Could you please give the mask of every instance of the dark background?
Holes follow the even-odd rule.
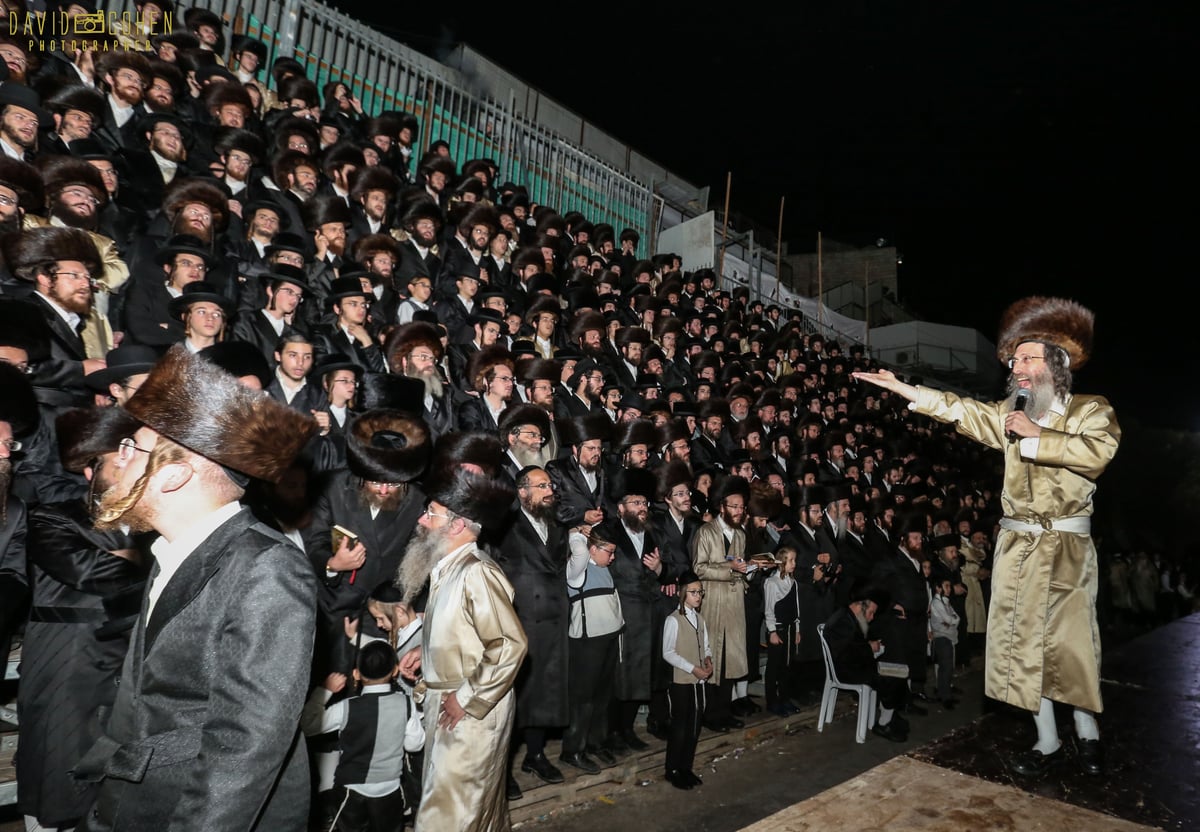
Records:
[[[763,4],[724,4],[714,16],[698,6],[654,7],[491,5],[485,8],[415,6],[401,16],[387,4],[339,0],[340,9],[435,57],[462,41],[692,183],[712,186],[711,207],[723,207],[726,176],[732,173],[731,208],[774,232],[781,198],[785,197],[784,237],[791,252],[815,251],[816,235],[862,244],[883,236],[901,252],[900,300],[923,320],[975,327],[992,341],[1003,308],[1029,293],[1072,297],[1096,311],[1096,348],[1092,363],[1078,374],[1076,389],[1108,395],[1123,421],[1200,431],[1200,392],[1187,369],[1196,340],[1191,302],[1189,179],[1196,124],[1195,65],[1184,45],[1195,29],[1191,15],[1164,3],[1137,7],[1112,1],[1024,4],[811,2],[774,14]]]

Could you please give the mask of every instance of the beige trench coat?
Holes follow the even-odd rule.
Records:
[[[423,704],[426,739],[422,796],[415,825],[416,832],[441,832],[445,830],[505,830],[510,828],[506,790],[507,752],[515,711],[515,700],[512,687],[527,651],[526,637],[512,604],[514,590],[496,563],[470,544],[443,558],[432,582],[423,626],[422,671],[426,691]],[[451,731],[437,726],[441,698],[454,692],[467,714]]]
[[[707,626],[715,670],[708,683],[718,684],[725,678],[736,679],[748,675],[746,648],[745,602],[746,584],[744,575],[731,569],[727,557],[739,558],[744,556],[745,534],[740,530],[735,530],[727,553],[720,520],[714,520],[697,529],[692,542],[693,569],[701,580],[705,595],[701,610]],[[724,655],[724,668],[721,660]]]
[[[1042,429],[1034,460],[1021,457],[1022,442],[1007,442],[1004,430],[1004,402],[984,403],[920,386],[915,410],[955,426],[958,432],[1005,453],[1005,474],[1001,500],[1005,517],[1040,527],[1037,532],[1002,530],[997,539],[987,631],[985,691],[990,697],[1036,712],[1043,697],[1095,712],[1102,711],[1099,677],[1101,651],[1095,604],[1099,577],[1096,551],[1090,534],[1052,530],[1054,519],[1091,517],[1096,480],[1116,453],[1121,433],[1112,407],[1100,396],[1068,395],[1064,413],[1051,413],[1049,424]]]

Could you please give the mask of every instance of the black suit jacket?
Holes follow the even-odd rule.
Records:
[[[34,292],[23,301],[30,306],[31,314],[40,316],[50,330],[49,357],[37,363],[31,379],[39,404],[55,409],[62,409],[89,404],[93,395],[85,385],[82,361],[87,357],[82,339],[46,300]]]
[[[546,470],[555,486],[558,497],[557,516],[559,523],[568,528],[581,524],[586,511],[602,508],[607,491],[607,478],[602,465],[597,469],[597,485],[595,491],[591,490],[577,462],[572,455],[552,460],[546,464]]]
[[[237,340],[244,341],[254,346],[264,357],[270,366],[275,364],[275,349],[280,338],[297,331],[292,325],[285,323],[281,334],[277,335],[265,312],[261,309],[241,312],[235,320],[231,336]]]
[[[496,559],[514,588],[514,606],[528,640],[528,651],[516,683],[518,724],[542,727],[565,726],[569,720],[567,677],[563,670],[567,666],[569,607],[565,572],[569,554],[566,527],[555,523],[552,517],[547,524],[548,542],[544,543],[523,511],[516,510],[504,538]]]
[[[442,261],[432,249],[427,251],[423,258],[416,246],[411,240],[406,240],[400,244],[401,259],[394,271],[394,277],[398,285],[405,286],[414,275],[422,275],[429,277],[432,282],[441,274]]]
[[[408,543],[424,508],[425,495],[418,486],[410,484],[408,494],[395,511],[382,511],[374,518],[359,498],[358,477],[346,469],[333,475],[315,505],[312,522],[302,535],[314,572],[320,578],[319,601],[321,612],[339,626],[342,616],[358,614],[370,593],[381,583],[394,579]],[[354,532],[366,549],[366,562],[355,574],[339,573],[333,577],[326,577],[325,567],[332,556],[331,531],[335,524]]]
[[[105,734],[75,770],[80,779],[104,777],[94,812],[85,816],[79,830],[246,829],[302,829],[307,821],[310,789],[306,749],[300,737],[299,720],[309,686],[315,618],[315,580],[304,553],[273,529],[255,521],[244,508],[209,535],[170,578],[150,615],[145,599],[134,632]],[[150,580],[159,579],[156,565]]]
[[[347,355],[353,362],[364,370],[382,373],[387,371],[380,346],[374,340],[369,346],[363,347],[357,340],[350,338],[340,327],[323,325],[316,327],[311,336],[314,347],[314,363],[323,357],[331,354],[340,353]]]

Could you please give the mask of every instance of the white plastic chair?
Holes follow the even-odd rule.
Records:
[[[877,693],[869,684],[852,684],[840,682],[837,677],[829,648],[824,636],[824,623],[817,625],[817,631],[821,646],[826,670],[826,677],[818,719],[817,730],[822,732],[824,724],[833,722],[836,702],[839,690],[858,693],[858,713],[856,733],[856,742],[865,743],[867,731],[875,725]]]

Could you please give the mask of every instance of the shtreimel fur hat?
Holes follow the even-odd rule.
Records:
[[[345,435],[347,464],[352,473],[369,481],[391,483],[412,481],[423,474],[430,455],[431,443],[428,428],[423,420],[395,410],[378,409],[365,412],[354,419]]]
[[[182,345],[174,345],[157,364],[139,390],[127,403],[128,412],[145,425],[180,445],[222,466],[251,477],[276,482],[317,429],[316,421],[275,401],[264,393],[246,388],[223,369],[189,353]]]
[[[21,279],[33,282],[36,278],[36,270],[42,264],[60,261],[78,261],[84,263],[94,275],[98,275],[101,267],[101,259],[91,236],[82,229],[51,227],[30,228],[17,235],[10,246],[6,246],[5,259],[11,271]]]
[[[498,476],[503,464],[503,452],[498,438],[490,434],[458,432],[444,435],[438,442],[426,482],[426,491],[431,500],[440,503],[451,511],[488,529],[495,528],[504,522],[516,497],[516,489],[510,480]]]
[[[1032,296],[1013,303],[1002,315],[997,342],[999,359],[1004,362],[1011,357],[1019,344],[1029,341],[1041,341],[1056,345],[1067,353],[1070,367],[1074,370],[1083,366],[1089,358],[1092,349],[1094,318],[1092,311],[1069,299],[1037,296]]]

